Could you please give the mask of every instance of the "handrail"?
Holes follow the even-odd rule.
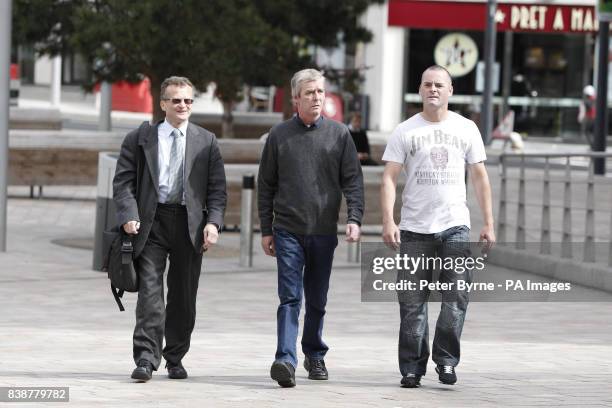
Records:
[[[509,210],[510,204],[516,205],[516,216],[514,241],[517,249],[525,249],[528,235],[527,230],[535,231],[539,228],[540,244],[540,254],[550,255],[552,235],[552,209],[562,207],[561,218],[556,224],[561,226],[561,258],[581,257],[583,262],[597,262],[595,245],[596,239],[596,226],[607,222],[612,232],[612,207],[604,210],[596,208],[595,198],[601,190],[610,186],[609,178],[594,174],[593,159],[605,158],[612,159],[612,153],[602,152],[544,153],[513,153],[509,152],[500,154],[499,165],[500,186],[498,222],[497,229],[500,242],[506,241],[509,230]],[[575,242],[572,220],[577,211],[584,212],[584,239]],[[536,223],[527,221],[527,208],[535,206],[541,206],[541,221],[539,227]],[[581,157],[588,159],[588,164],[577,169],[571,159]],[[528,195],[528,183],[531,187],[540,183],[541,195]],[[509,199],[512,180],[517,182],[516,201]],[[582,242],[584,247],[581,255],[572,252],[572,244]],[[584,199],[582,208],[576,208],[572,203],[578,199]],[[597,218],[598,213],[607,213],[611,214],[605,221]],[[553,174],[552,159],[565,159],[560,163],[555,160],[557,174]],[[612,241],[607,262],[612,267]],[[559,204],[553,204],[553,192],[557,193]],[[538,178],[533,177],[534,172],[538,173]],[[509,173],[509,169],[514,169],[514,174]],[[555,183],[562,188],[554,188]],[[527,176],[528,171],[532,177]],[[542,200],[534,203],[534,200]]]

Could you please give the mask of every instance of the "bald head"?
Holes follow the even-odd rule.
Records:
[[[445,73],[448,79],[449,86],[450,85],[452,85],[452,78],[448,70],[443,67],[439,65],[432,65],[424,70],[422,74],[421,82],[423,82],[423,78],[426,72],[431,71],[441,72]]]

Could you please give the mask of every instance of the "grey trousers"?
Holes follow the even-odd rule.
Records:
[[[428,309],[429,290],[426,288],[420,291],[398,292],[401,319],[398,352],[400,373],[404,376],[408,374],[425,375],[430,352],[429,343]],[[442,303],[435,330],[432,359],[436,364],[456,366],[460,359],[460,340],[468,303],[468,293],[464,291],[442,291]],[[469,238],[469,229],[465,226],[457,226],[436,234],[421,234],[408,231],[401,231],[401,253],[416,257],[470,257]],[[398,272],[398,279],[412,280],[418,285],[421,280],[432,281],[432,269],[422,268],[412,274],[402,271]],[[440,271],[439,282],[455,282],[458,278],[471,282],[471,272],[459,274],[452,270],[444,270]]]
[[[136,310],[136,323],[133,336],[133,357],[136,364],[141,358],[150,361],[156,371],[159,366],[162,354],[166,361],[175,364],[180,362],[189,349],[191,334],[195,325],[196,307],[196,298],[202,261],[202,253],[195,250],[189,236],[186,211],[185,206],[158,204],[154,222],[147,241],[143,250],[135,262],[139,275],[139,289]],[[168,259],[170,264],[167,279],[168,293],[166,306],[164,302],[164,292],[163,277]],[[162,352],[164,334],[166,343]]]

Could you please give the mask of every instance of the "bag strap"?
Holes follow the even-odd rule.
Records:
[[[126,265],[130,264],[133,260],[133,246],[131,240],[127,234],[122,233],[121,256],[122,265]]]
[[[121,259],[122,267],[129,264],[133,262],[133,246],[129,236],[124,233],[123,229],[119,226],[121,237]],[[114,298],[121,312],[126,311],[121,301],[121,297],[122,298],[125,291],[121,289],[117,289],[111,282],[111,290]]]
[[[125,291],[117,289],[112,283],[111,285],[111,290],[114,298],[121,312],[125,311],[125,309],[120,299],[121,299]]]

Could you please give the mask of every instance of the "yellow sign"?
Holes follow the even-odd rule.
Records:
[[[478,60],[478,49],[473,39],[466,34],[458,33],[451,33],[441,38],[436,45],[434,52],[434,59],[437,64],[447,69],[452,77],[461,77],[471,72],[474,68]]]

